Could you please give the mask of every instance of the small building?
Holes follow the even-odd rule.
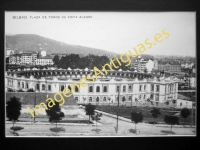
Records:
[[[21,59],[22,55],[20,54],[13,54],[9,56],[9,64],[15,64],[20,65],[21,63]]]
[[[139,55],[138,58],[134,60],[133,59],[130,67],[131,68],[133,68],[140,72],[144,72],[145,69],[147,69],[147,72],[151,72],[154,67],[154,61],[150,59],[145,58],[141,58]]]
[[[52,57],[48,56],[44,57],[38,57],[35,62],[36,65],[53,65],[54,64],[53,61]]]
[[[13,50],[9,48],[7,48],[6,51],[6,57],[10,57],[8,56],[15,54],[14,50]]]
[[[173,72],[181,72],[181,67],[180,63],[172,62],[158,62],[158,70],[161,70]]]

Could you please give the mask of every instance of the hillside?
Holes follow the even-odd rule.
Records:
[[[6,47],[12,49],[16,49],[24,51],[37,51],[46,50],[48,54],[49,53],[70,53],[86,55],[90,54],[99,55],[108,55],[113,56],[114,54],[114,53],[103,50],[87,47],[76,45],[72,45],[57,41],[47,38],[38,35],[32,34],[19,34],[15,35],[7,34],[6,37]]]

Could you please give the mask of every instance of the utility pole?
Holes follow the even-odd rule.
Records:
[[[36,93],[37,85],[36,83],[35,93],[34,106],[35,109],[36,101]],[[34,112],[34,124],[35,122],[35,110]]]
[[[119,99],[120,91],[120,87],[119,85],[118,94],[118,102],[117,115],[117,122],[116,131],[118,134],[118,117],[119,105]]]
[[[195,98],[195,95],[192,100],[192,115],[191,126],[192,128],[193,122],[193,106]]]

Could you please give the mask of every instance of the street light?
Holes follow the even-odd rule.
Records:
[[[191,126],[192,128],[193,122],[193,106],[195,98],[195,95],[192,100],[192,115]]]
[[[118,90],[117,88],[118,92],[118,102],[117,115],[117,120],[116,133],[118,133],[118,116],[119,106],[119,102],[120,90],[120,85]]]

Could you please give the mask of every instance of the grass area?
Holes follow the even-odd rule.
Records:
[[[15,127],[11,127],[10,129],[15,131],[24,129],[24,127],[18,126],[13,126]]]
[[[154,121],[154,120],[150,111],[153,108],[145,107],[139,107],[133,106],[135,107],[130,107],[120,106],[118,111],[118,108],[119,107],[113,106],[97,106],[97,110],[109,113],[115,115],[117,114],[117,109],[119,116],[124,117],[130,119],[131,119],[131,112],[136,111],[142,112],[143,116],[143,122],[149,123],[153,123]],[[159,123],[164,123],[164,119],[165,115],[174,115],[180,111],[180,109],[173,109],[169,108],[169,109],[164,108],[160,108],[161,115],[158,116],[158,118],[156,118],[156,122]],[[178,116],[179,118],[179,124],[190,124],[192,119],[188,118],[184,120],[182,117]]]
[[[53,132],[59,132],[61,131],[65,132],[65,128],[61,127],[56,127],[58,128],[55,127],[48,129]]]

